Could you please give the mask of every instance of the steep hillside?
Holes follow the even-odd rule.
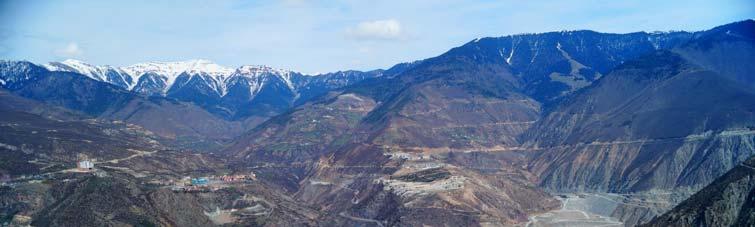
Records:
[[[750,158],[729,171],[698,192],[693,195],[670,211],[642,226],[751,226],[755,225],[755,158]]]
[[[319,157],[330,152],[327,148],[331,144],[342,144],[349,141],[349,133],[367,113],[373,109],[376,104],[374,100],[368,97],[351,94],[331,94],[322,98],[317,102],[307,104],[297,108],[288,113],[276,117],[264,123],[248,133],[239,137],[233,145],[225,150],[232,157],[231,161],[240,168],[250,168],[259,170],[264,173],[261,177],[275,182],[292,191],[296,190],[301,179],[316,162]]]
[[[527,34],[478,39],[452,50],[447,54],[472,56],[476,60],[482,59],[508,65],[512,68],[512,73],[521,79],[521,89],[524,93],[541,102],[548,104],[563,96],[587,86],[607,73],[616,66],[642,55],[660,49],[670,49],[684,43],[693,37],[694,33],[682,32],[660,33],[643,33],[613,34],[582,30],[576,31],[553,32],[538,34]]]
[[[89,120],[63,121],[45,118],[33,114],[16,111],[0,110],[3,116],[0,122],[3,133],[0,137],[3,160],[1,167],[2,176],[11,177],[22,175],[57,171],[73,167],[81,155],[90,156],[94,158],[109,159],[122,158],[136,153],[135,151],[146,151],[165,149],[151,133],[135,126],[124,124],[112,124]]]
[[[747,20],[718,27],[698,34],[699,38],[693,40],[675,48],[673,50],[681,55],[686,59],[709,70],[715,71],[717,73],[730,79],[755,88],[755,76],[752,76],[755,71],[755,65],[749,63],[755,61],[755,35],[755,20]]]
[[[80,112],[90,117],[111,120],[118,120],[140,125],[162,136],[178,139],[191,138],[202,140],[216,140],[229,139],[241,133],[245,128],[249,128],[264,119],[258,118],[249,118],[242,121],[229,121],[218,117],[195,105],[161,97],[146,97],[123,90],[113,85],[93,80],[77,73],[61,72],[51,72],[27,62],[4,62],[5,66],[2,77],[9,81],[16,81],[3,86],[15,95]]]
[[[752,89],[716,72],[691,62],[681,55],[667,51],[660,51],[622,65],[592,86],[569,98],[531,129],[530,133],[532,146],[541,151],[529,168],[541,175],[543,185],[552,189],[575,190],[592,190],[622,192],[685,186],[699,187],[708,183],[751,155],[755,150],[752,146],[755,123],[755,97]],[[753,47],[753,43],[750,38],[748,44],[738,40],[721,42],[732,42]],[[704,36],[699,40],[706,40],[708,36]]]
[[[283,184],[296,193],[296,198],[327,212],[351,220],[364,220],[391,225],[412,225],[420,223],[434,223],[440,225],[474,225],[483,223],[503,225],[525,222],[529,213],[540,212],[554,208],[559,203],[545,193],[533,187],[531,175],[504,163],[513,162],[520,157],[509,157],[488,163],[490,169],[480,168],[467,158],[467,154],[451,155],[456,151],[503,150],[519,144],[515,139],[539,114],[539,103],[515,91],[516,80],[505,64],[480,63],[467,56],[445,55],[425,60],[396,77],[378,80],[370,80],[333,93],[323,100],[298,108],[291,113],[262,124],[254,133],[240,140],[225,152],[250,160],[239,164],[239,168],[248,163],[254,164],[247,168],[267,169],[279,185]],[[287,175],[288,182],[280,182],[281,176]]]
[[[0,110],[24,112],[39,115],[47,118],[63,120],[71,120],[88,118],[85,114],[57,106],[47,105],[42,102],[18,96],[4,89],[0,89]]]
[[[393,77],[367,79],[329,94],[329,98],[303,106],[261,125],[224,152],[237,159],[244,158],[235,167],[265,169],[271,181],[295,192],[296,198],[330,213],[352,220],[393,225],[427,223],[458,225],[487,224],[510,225],[527,221],[526,216],[555,208],[558,202],[533,186],[538,183],[552,190],[588,190],[626,192],[682,186],[699,187],[751,155],[753,111],[755,94],[717,71],[704,68],[669,50],[700,36],[690,33],[659,33],[605,34],[586,31],[579,31],[480,39],[418,63]],[[351,121],[332,122],[334,105],[344,97],[354,97],[371,104]],[[620,156],[617,160],[582,158],[582,153],[603,154],[605,150],[583,151],[582,147],[592,148],[595,144],[618,147],[609,157]],[[632,207],[621,207],[624,217],[637,222],[653,216],[651,211],[637,211]],[[562,100],[561,106],[540,122],[543,106]],[[679,165],[674,160],[701,167],[682,170],[669,168]],[[717,103],[716,108],[703,108],[708,103]],[[714,155],[705,155],[720,148],[724,150]],[[560,111],[568,113],[596,113],[560,115]],[[679,150],[674,156],[663,152]]]
[[[555,192],[584,192],[632,194],[638,196],[657,195],[659,205],[621,211],[615,213],[625,220],[646,221],[654,215],[646,215],[647,210],[666,210],[679,200],[685,198],[723,174],[755,153],[755,93],[746,82],[755,72],[738,62],[741,55],[754,56],[755,52],[741,53],[753,49],[752,33],[738,32],[752,30],[755,26],[751,20],[719,27],[702,33],[694,39],[670,51],[658,51],[623,64],[593,84],[567,98],[534,125],[523,137],[527,148],[536,151],[528,169],[540,177],[540,185]],[[708,61],[732,61],[732,66],[699,64]],[[699,55],[689,54],[702,51]]]

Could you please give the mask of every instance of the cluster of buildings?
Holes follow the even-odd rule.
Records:
[[[190,185],[193,186],[205,186],[209,184],[209,180],[205,177],[200,177],[202,178],[193,178],[189,181],[191,182]]]
[[[254,173],[250,173],[250,175],[225,175],[217,177],[222,181],[225,182],[238,182],[252,180],[256,180],[256,176]]]
[[[256,180],[256,176],[253,172],[248,175],[224,175],[220,176],[200,177],[196,178],[186,177],[179,181],[170,189],[175,192],[203,192],[214,191],[227,186],[227,185],[235,183],[242,183],[251,181]]]

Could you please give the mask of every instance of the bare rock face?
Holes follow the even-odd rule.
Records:
[[[643,226],[750,226],[755,225],[755,166],[755,158],[751,158],[731,170],[668,212],[654,219]]]
[[[540,185],[552,191],[565,192],[603,192],[633,194],[673,193],[665,203],[673,204],[695,192],[740,163],[755,154],[755,100],[755,94],[749,81],[753,72],[744,62],[730,67],[721,62],[735,62],[752,57],[754,22],[748,21],[724,26],[697,34],[693,40],[670,51],[658,51],[622,64],[590,86],[565,99],[559,106],[551,110],[524,135],[526,146],[537,152],[528,168],[540,178]],[[620,208],[614,214],[631,223],[643,223],[671,206],[662,205],[652,214],[647,214],[651,209]]]
[[[313,174],[307,178],[297,194],[297,198],[320,207],[323,211],[360,220],[372,220],[387,225],[408,225],[413,226],[425,224],[444,226],[467,225],[512,225],[526,222],[529,215],[556,208],[560,203],[546,193],[537,189],[528,175],[519,169],[507,168],[507,164],[490,165],[486,168],[477,168],[463,165],[460,161],[465,154],[453,154],[451,158],[447,154],[403,153],[389,153],[382,151],[388,158],[382,155],[368,159],[370,153],[380,151],[374,147],[359,147],[352,150],[342,159],[322,160]],[[395,210],[388,213],[384,210]]]
[[[370,88],[356,88],[346,91],[377,100],[380,104],[348,131],[346,143],[331,144],[301,183],[295,197],[328,213],[336,214],[353,222],[374,223],[381,225],[413,225],[430,224],[442,226],[467,225],[511,225],[526,222],[529,214],[555,208],[559,203],[546,193],[534,187],[532,176],[511,164],[514,160],[492,160],[487,169],[474,165],[474,158],[462,157],[475,153],[487,158],[486,153],[496,151],[505,152],[518,146],[515,138],[535,120],[539,111],[539,104],[514,91],[509,79],[513,78],[505,66],[495,65],[476,65],[468,58],[442,56],[436,59],[427,60],[395,79],[403,83],[386,95],[371,90],[382,86],[374,85]],[[399,212],[384,212],[390,208]]]
[[[684,186],[702,186],[752,155],[755,119],[752,87],[748,83],[752,69],[736,66],[727,67],[713,62],[741,60],[741,55],[755,46],[751,30],[754,24],[750,21],[720,27],[701,34],[690,42],[670,51],[660,51],[623,64],[590,87],[567,99],[529,131],[530,145],[542,151],[531,168],[536,172],[541,173],[544,185],[551,188],[577,189],[623,192]],[[548,165],[555,160],[562,164]]]
[[[704,185],[753,154],[754,131],[749,127],[755,124],[755,115],[751,114],[755,108],[754,95],[749,89],[708,71],[683,64],[681,58],[671,53],[661,53],[651,57],[655,63],[664,60],[656,58],[674,58],[678,64],[669,69],[664,65],[652,71],[638,71],[630,66],[619,69],[608,75],[593,88],[586,90],[563,108],[552,112],[534,131],[550,128],[557,129],[537,134],[536,145],[543,150],[532,166],[533,170],[542,174],[543,185],[555,188],[624,192],[685,186]],[[551,165],[555,159],[565,164]],[[627,92],[617,94],[617,90]]]

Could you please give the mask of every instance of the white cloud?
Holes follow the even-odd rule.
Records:
[[[72,42],[67,44],[64,48],[59,49],[55,51],[57,55],[64,57],[77,57],[81,56],[83,52],[82,50],[77,43]]]
[[[392,19],[383,20],[367,21],[359,23],[356,27],[348,29],[347,34],[351,37],[355,39],[364,40],[397,40],[403,38],[404,34],[401,24],[398,20]]]

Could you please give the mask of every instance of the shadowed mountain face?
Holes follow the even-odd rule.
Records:
[[[753,154],[753,135],[752,128],[755,124],[755,94],[748,88],[715,73],[688,64],[678,55],[668,52],[660,52],[622,66],[551,113],[530,131],[535,133],[534,145],[542,151],[530,168],[542,175],[543,185],[556,189],[575,190],[594,190],[624,192],[705,184]]]
[[[56,72],[69,72],[78,73],[94,80],[111,84],[121,89],[131,91],[148,96],[167,97],[195,104],[222,118],[236,120],[254,116],[265,118],[284,112],[295,104],[303,103],[330,90],[352,84],[368,78],[389,77],[411,67],[413,63],[404,63],[387,70],[375,70],[366,72],[356,71],[342,71],[311,76],[291,71],[262,66],[245,65],[235,69],[227,68],[205,60],[194,60],[179,62],[148,62],[125,67],[98,66],[70,59],[62,62],[52,62],[43,66],[47,69]]]
[[[698,192],[693,195],[668,212],[659,217],[655,218],[650,222],[642,226],[751,226],[755,225],[755,158],[750,158],[729,171]]]
[[[208,149],[215,147],[248,130],[270,117],[287,111],[291,108],[334,89],[354,83],[358,81],[383,75],[383,69],[367,72],[351,71],[331,73],[318,76],[307,76],[291,72],[277,71],[268,68],[248,67],[239,69],[221,85],[216,76],[201,72],[184,72],[176,76],[163,98],[159,95],[166,87],[167,77],[155,72],[146,72],[139,77],[139,82],[132,87],[126,86],[106,79],[115,71],[125,75],[118,78],[129,78],[125,71],[106,66],[101,68],[85,64],[83,69],[78,70],[61,63],[52,63],[53,72],[29,62],[3,61],[0,65],[0,86],[17,95],[74,110],[99,119],[118,120],[140,125],[162,136],[174,138],[176,143],[188,147],[202,147]],[[401,64],[386,71],[392,74],[399,73],[414,64]],[[74,61],[67,63],[81,65],[85,63]],[[152,94],[155,96],[145,96],[139,93]],[[219,93],[222,86],[224,94]]]
[[[706,69],[717,72],[718,74],[740,83],[753,87],[755,87],[755,77],[752,76],[755,71],[755,66],[749,63],[755,61],[755,44],[755,26],[753,20],[749,20],[718,27],[698,34],[701,37],[678,47],[674,48],[674,52],[679,53],[687,60]]]
[[[731,46],[742,46],[736,51],[752,50],[754,43],[751,35],[737,33],[726,27],[741,27],[739,23],[715,29],[673,51],[660,51],[629,62],[619,67],[593,85],[579,92],[563,102],[529,131],[530,143],[541,150],[530,168],[541,175],[543,185],[553,189],[576,190],[595,190],[623,192],[686,186],[698,187],[708,183],[753,154],[753,129],[755,123],[755,98],[752,87],[745,83],[755,72],[745,67],[704,67],[693,62],[706,61],[733,60],[726,50]],[[685,53],[701,51],[706,42],[708,47],[704,60],[698,60]],[[733,36],[719,42],[708,43],[720,35]],[[749,30],[753,29],[753,24],[749,22]],[[742,55],[754,56],[754,52]]]
[[[520,85],[523,93],[543,103],[550,104],[556,99],[587,86],[607,73],[616,66],[642,55],[660,49],[671,49],[693,38],[693,33],[682,32],[664,33],[651,33],[609,34],[590,31],[569,31],[567,32],[554,32],[539,34],[531,34],[479,39],[452,50],[447,54],[469,56],[478,61],[484,61],[502,64],[507,64],[512,68],[512,73],[520,79]]]
[[[702,33],[696,38],[670,51],[658,51],[638,58],[621,65],[590,86],[565,99],[524,134],[525,146],[536,151],[528,167],[531,172],[539,177],[541,186],[557,192],[601,192],[657,196],[661,198],[672,195],[658,204],[671,203],[687,197],[751,156],[755,153],[755,94],[751,85],[747,83],[754,73],[741,59],[751,58],[755,52],[742,53],[753,48],[753,31],[755,23],[748,21],[719,27]],[[647,215],[648,208],[638,206],[618,215],[624,220],[647,221],[654,215]],[[698,63],[728,61],[737,66],[730,66]],[[660,211],[670,208],[662,204]]]
[[[2,144],[3,165],[0,171],[4,177],[15,177],[28,174],[40,174],[43,170],[50,171],[65,169],[64,163],[75,163],[79,154],[110,159],[126,157],[134,152],[130,150],[164,149],[150,133],[139,128],[122,124],[106,124],[95,121],[59,121],[24,112],[8,110],[1,111],[3,118],[0,122],[3,133],[0,137]],[[109,150],[104,150],[100,147],[108,147]]]
[[[78,111],[91,117],[112,120],[118,120],[140,125],[162,136],[179,139],[183,137],[205,139],[229,139],[242,131],[247,124],[254,124],[261,119],[249,118],[246,122],[240,121],[232,122],[216,117],[203,109],[194,105],[160,97],[145,97],[121,89],[113,85],[93,80],[76,73],[62,72],[51,72],[27,62],[7,62],[5,64],[23,66],[30,70],[9,70],[4,73],[4,78],[20,78],[14,83],[6,86],[9,91],[20,96],[50,104]]]

